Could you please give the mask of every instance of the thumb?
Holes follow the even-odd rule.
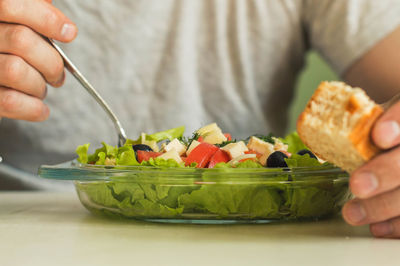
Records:
[[[372,137],[376,145],[384,149],[392,148],[400,144],[400,101],[396,99],[396,102],[394,98],[393,101],[390,101],[388,106],[392,105],[378,120],[373,129],[372,133]]]

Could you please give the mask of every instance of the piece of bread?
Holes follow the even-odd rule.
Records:
[[[297,123],[297,130],[299,135],[302,140],[317,156],[334,164],[350,173],[356,169],[382,151],[374,145],[371,139],[371,129],[377,119],[383,112],[383,108],[370,99],[362,89],[358,88],[353,88],[341,82],[322,82],[317,89],[311,98],[306,107],[299,117]]]

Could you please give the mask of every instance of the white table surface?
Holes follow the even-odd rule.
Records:
[[[29,265],[106,265],[110,266],[125,265],[309,265],[400,265],[400,240],[375,239],[369,235],[368,227],[352,227],[344,223],[340,217],[317,222],[251,225],[180,225],[112,220],[93,216],[81,206],[76,194],[70,193],[61,194],[37,192],[1,192],[0,197],[0,266]]]

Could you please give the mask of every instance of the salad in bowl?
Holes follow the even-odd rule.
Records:
[[[350,195],[348,188],[348,174],[335,166],[318,158],[302,143],[296,132],[284,138],[278,138],[271,135],[253,135],[241,140],[234,139],[230,133],[223,132],[216,123],[205,126],[192,133],[190,137],[184,137],[184,126],[152,134],[143,133],[135,140],[127,140],[123,147],[112,146],[105,143],[93,153],[89,152],[89,144],[79,146],[76,151],[78,156],[77,160],[56,166],[42,166],[39,170],[39,175],[46,178],[70,180],[74,180],[78,195],[83,205],[93,213],[112,216],[162,222],[191,222],[208,223],[241,222],[264,222],[323,218],[337,213]]]

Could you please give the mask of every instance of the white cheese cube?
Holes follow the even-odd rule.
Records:
[[[212,123],[212,124],[207,125],[203,127],[198,130],[197,131],[198,134],[203,135],[207,134],[214,131],[221,131],[221,130],[217,125],[216,123]]]
[[[114,166],[116,165],[116,161],[115,158],[110,158],[112,159],[106,158],[105,159],[104,165],[110,166]]]
[[[267,164],[267,160],[270,155],[270,153],[266,153],[264,154],[259,158],[259,162],[264,166],[268,165]]]
[[[159,152],[159,148],[157,142],[155,141],[150,141],[146,140],[143,144],[147,145],[155,152]]]
[[[247,145],[247,147],[251,150],[253,150],[261,154],[268,154],[268,157],[273,151],[274,153],[274,145],[265,141],[262,140],[254,136],[252,136],[249,141]]]
[[[182,144],[179,140],[175,138],[176,139],[174,139],[164,147],[164,151],[168,152],[169,151],[173,149],[175,149],[178,153],[180,155],[184,154],[186,150],[186,146]]]
[[[141,133],[141,142],[142,144],[145,140],[146,142],[146,134],[145,133]]]
[[[182,161],[182,160],[179,154],[175,149],[172,149],[167,152],[162,154],[163,155],[161,155],[156,158],[162,158],[166,160],[171,159],[175,160],[177,163],[181,163]]]
[[[166,151],[164,150],[167,145],[167,144],[168,143],[165,142],[161,143],[161,146],[160,151]]]
[[[211,132],[210,132],[205,135],[203,141],[210,144],[220,144],[226,141],[227,141],[227,139],[224,135],[221,130],[216,130]]]
[[[153,141],[146,140],[146,135],[147,134],[143,133],[141,135],[141,144],[143,144],[147,145],[155,152],[159,152],[159,148],[157,142],[158,141],[151,140]]]
[[[273,137],[271,138],[275,141],[274,150],[277,151],[287,151],[288,149],[288,145],[285,144],[277,138]]]
[[[189,146],[186,152],[187,157],[188,156],[194,148],[195,148],[201,143],[195,140],[193,140]]]
[[[241,155],[237,157],[236,157],[230,161],[228,163],[232,165],[234,165],[238,164],[241,160],[250,159],[256,159],[256,154],[244,154],[242,155]]]
[[[243,152],[248,151],[248,149],[244,142],[242,141],[240,141],[236,143],[232,143],[228,144],[221,148],[221,149],[225,151],[230,155],[231,159],[235,158],[246,153]]]

